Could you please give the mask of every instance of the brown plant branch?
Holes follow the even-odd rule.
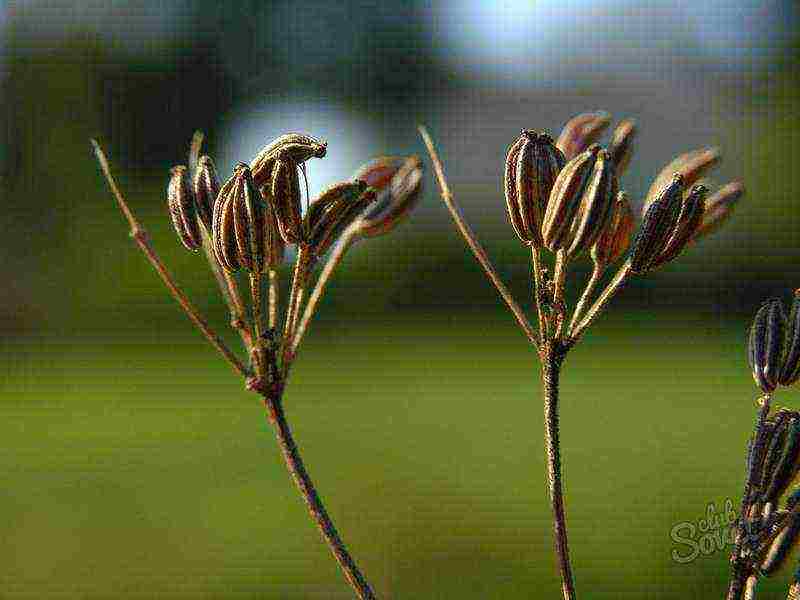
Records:
[[[92,139],[92,143],[97,160],[121,211],[129,223],[130,229],[130,235],[156,271],[171,294],[196,327],[201,331],[211,345],[215,347],[230,364],[237,373],[244,377],[249,377],[250,371],[228,347],[177,285],[153,247],[149,239],[149,235],[134,216],[117,185],[111,173],[107,158],[97,142]]]
[[[574,310],[572,318],[568,327],[567,333],[568,337],[573,337],[573,332],[585,309],[586,305],[591,298],[594,291],[602,276],[604,269],[598,264],[594,262],[592,272],[590,277]]]
[[[532,266],[534,285],[533,299],[537,312],[539,328],[539,335],[540,339],[545,340],[549,339],[548,324],[542,306],[542,295],[544,291],[542,277],[542,270],[540,249],[531,244],[531,252]]]
[[[631,276],[630,261],[628,258],[620,268],[612,280],[597,299],[580,322],[572,329],[569,339],[569,344],[574,344],[582,336],[585,331],[599,315],[614,295],[618,292]]]

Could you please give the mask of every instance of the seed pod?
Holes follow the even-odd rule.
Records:
[[[386,234],[393,229],[409,215],[416,205],[421,194],[423,169],[420,159],[416,155],[407,158],[391,179],[389,185],[381,191],[373,207],[363,214],[359,220],[357,235],[361,237],[373,237]]]
[[[792,423],[793,413],[787,410],[781,410],[768,421],[769,428],[765,427],[762,433],[764,440],[763,446],[764,450],[764,458],[753,480],[755,489],[759,490],[761,500],[765,503],[770,501],[770,497],[767,492],[775,473],[776,468],[782,457],[786,448],[787,437]]]
[[[558,175],[552,189],[543,221],[542,235],[545,246],[553,252],[564,249],[568,259],[591,247],[604,229],[609,218],[618,190],[618,184],[613,165],[605,151],[594,145],[568,163]]]
[[[322,158],[326,155],[327,143],[316,139],[310,136],[298,133],[289,133],[280,136],[262,149],[250,164],[254,182],[259,188],[271,182],[273,178],[273,172],[276,162],[280,159],[290,160],[299,165],[313,157]]]
[[[685,153],[677,157],[662,169],[650,187],[645,200],[645,211],[661,190],[668,185],[676,173],[682,175],[684,186],[689,188],[719,163],[721,156],[719,148],[704,148]]]
[[[629,165],[633,152],[633,144],[637,131],[635,120],[629,119],[625,119],[619,123],[614,130],[608,150],[611,160],[615,163],[617,176],[621,177]]]
[[[750,332],[748,350],[749,361],[754,379],[764,393],[772,393],[776,386],[780,372],[785,330],[785,317],[780,299],[771,299],[762,304],[755,316]]]
[[[591,249],[591,258],[598,267],[602,269],[619,259],[627,250],[629,246],[634,225],[633,213],[626,192],[619,190],[612,214],[607,225]]]
[[[680,254],[694,235],[701,222],[705,208],[705,197],[708,191],[706,187],[701,185],[695,185],[684,197],[675,227],[666,245],[653,266],[654,268],[670,261]]]
[[[728,184],[719,189],[708,197],[706,201],[706,206],[701,223],[694,235],[692,239],[697,239],[715,232],[731,215],[738,201],[744,194],[744,185],[740,182],[736,181]]]
[[[286,245],[280,234],[277,219],[275,213],[275,204],[268,185],[260,190],[261,197],[265,210],[264,238],[265,258],[265,267],[272,269],[276,268],[281,265],[284,259]]]
[[[565,160],[569,161],[586,150],[599,139],[611,122],[611,117],[608,113],[602,111],[591,113],[583,113],[576,116],[566,123],[556,143],[556,147],[564,154]]]
[[[798,472],[800,455],[800,417],[796,412],[786,411],[788,415],[781,425],[781,430],[772,435],[776,442],[775,457],[768,455],[769,465],[764,470],[766,476],[762,488],[762,502],[776,503],[786,490]]]
[[[760,566],[760,571],[765,575],[771,575],[778,571],[785,563],[791,551],[795,546],[800,535],[800,514],[795,513],[788,515],[786,523],[780,532],[770,546]]]
[[[275,163],[272,180],[272,196],[275,202],[276,216],[281,235],[286,243],[295,244],[303,241],[303,234],[301,210],[301,193],[298,172],[298,164],[291,159],[278,159]]]
[[[651,270],[669,241],[679,217],[683,193],[683,179],[681,175],[675,174],[670,184],[663,188],[652,204],[647,208],[640,227],[633,244],[631,254],[631,272],[640,274]]]
[[[404,163],[406,159],[400,156],[383,156],[371,160],[358,168],[351,178],[354,180],[359,180],[363,181],[370,187],[379,192],[383,191],[389,184],[392,179]]]
[[[174,167],[170,170],[171,175],[167,190],[167,200],[168,208],[173,225],[181,241],[186,248],[192,251],[197,251],[202,242],[197,216],[197,211],[193,194],[189,184],[187,167],[180,165]]]
[[[783,357],[783,362],[780,379],[780,383],[787,386],[792,385],[800,378],[800,290],[795,292],[791,308],[786,335],[786,345]]]
[[[193,184],[194,196],[197,208],[198,216],[209,233],[212,229],[213,208],[220,190],[220,182],[213,161],[209,156],[204,155],[199,158],[194,175]]]
[[[227,271],[232,272],[236,271],[241,267],[238,257],[238,249],[236,239],[236,232],[234,224],[234,209],[235,205],[233,195],[234,187],[237,181],[235,172],[221,188],[214,209],[212,227],[212,237],[215,255],[221,266]]]
[[[324,255],[336,239],[340,236],[344,229],[354,221],[376,197],[375,190],[367,188],[367,184],[363,181],[346,182],[335,185],[328,189],[315,201],[311,205],[304,221],[307,242],[317,258]]]
[[[539,133],[529,130],[523,130],[522,134],[509,149],[506,159],[504,182],[505,197],[510,220],[515,231],[522,242],[538,248],[542,246],[541,229],[543,215],[546,209],[549,196],[557,176],[566,163],[563,154],[554,146],[552,138],[545,133]]]

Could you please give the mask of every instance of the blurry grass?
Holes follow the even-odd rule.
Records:
[[[0,598],[211,597],[349,598],[348,590],[288,478],[258,402],[197,337],[166,338],[156,330],[114,339],[5,340],[2,359],[6,370],[0,400]],[[506,314],[389,315],[383,322],[321,322],[313,328],[287,393],[287,410],[310,469],[342,533],[383,598],[557,598],[559,586],[554,565],[544,475],[541,408],[536,360]],[[745,440],[753,422],[753,390],[742,355],[744,325],[695,315],[630,313],[603,320],[571,355],[565,368],[562,416],[568,518],[578,586],[590,598],[721,598],[727,571],[727,554],[717,553],[683,566],[672,561],[669,533],[674,523],[702,519],[709,501],[721,507],[727,497],[739,498]]]

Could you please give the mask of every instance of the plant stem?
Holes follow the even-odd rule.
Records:
[[[269,282],[269,295],[268,300],[269,304],[268,323],[270,329],[275,331],[277,327],[278,301],[279,285],[277,268],[269,268],[268,272]]]
[[[534,302],[537,310],[539,329],[539,333],[540,339],[544,340],[548,339],[549,335],[547,326],[547,322],[544,317],[541,300],[541,296],[543,291],[542,272],[540,250],[538,247],[531,245],[531,251],[532,265],[534,284]]]
[[[291,289],[286,311],[283,336],[282,372],[285,379],[290,365],[293,360],[292,347],[296,326],[297,316],[305,289],[309,258],[309,249],[305,246],[299,244],[293,275]]]
[[[562,584],[562,592],[564,600],[575,600],[574,584],[569,554],[562,484],[559,431],[558,403],[560,370],[565,351],[557,341],[545,343],[542,350],[542,378],[544,405],[548,481],[553,517],[554,543]]]
[[[262,323],[261,275],[260,272],[255,271],[250,274],[250,281],[252,308],[253,334],[253,349],[255,360],[256,371],[258,376],[263,376],[266,371],[265,358],[263,353],[264,347],[264,341]]]
[[[92,138],[91,142],[102,171],[117,202],[120,210],[128,221],[130,228],[130,235],[156,271],[171,294],[192,322],[229,363],[237,373],[244,377],[250,377],[250,371],[228,347],[177,285],[173,278],[149,241],[149,235],[134,216],[117,185],[111,173],[107,158],[97,142]]]
[[[592,273],[577,304],[568,328],[567,334],[570,338],[574,329],[584,310],[587,303],[590,299],[605,269],[599,263],[593,263],[593,268]]]
[[[570,335],[570,342],[574,343],[580,338],[585,330],[596,318],[615,294],[626,282],[630,276],[630,260],[627,260],[620,268],[612,280],[587,312],[583,319],[576,325]]]
[[[565,316],[565,310],[563,297],[567,266],[568,259],[563,249],[557,252],[554,269],[553,290],[553,309],[555,316],[553,327],[553,338],[559,337]]]
[[[494,285],[521,328],[533,345],[538,346],[538,339],[531,325],[524,312],[500,278],[483,248],[474,233],[464,219],[460,209],[456,203],[448,186],[442,165],[432,140],[425,126],[419,126],[418,129],[427,149],[432,161],[440,190],[440,194],[454,221],[456,226],[488,278]]]
[[[263,394],[264,401],[288,470],[292,477],[306,504],[310,515],[317,525],[325,541],[342,569],[342,571],[359,598],[363,600],[376,598],[373,591],[350,554],[335,527],[311,479],[306,470],[285,415],[280,394],[273,395]]]

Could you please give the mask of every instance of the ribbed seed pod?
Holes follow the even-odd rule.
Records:
[[[732,213],[738,201],[744,194],[744,185],[740,182],[736,181],[728,184],[719,189],[708,197],[706,201],[706,206],[701,223],[694,235],[694,239],[698,239],[714,232],[722,226]]]
[[[380,193],[387,187],[394,176],[404,163],[406,159],[400,156],[381,156],[369,161],[357,169],[351,179],[364,181],[368,186]]]
[[[237,271],[241,266],[239,262],[233,211],[235,205],[233,195],[233,190],[237,181],[236,172],[223,185],[214,206],[212,229],[212,238],[216,257],[221,266],[229,272]]]
[[[523,130],[522,134],[509,149],[506,159],[504,181],[505,198],[510,221],[517,235],[523,243],[537,247],[542,247],[541,227],[543,217],[554,182],[565,163],[564,155],[555,146],[551,137],[545,133],[539,133],[529,130]]]
[[[677,223],[681,208],[684,187],[682,175],[676,174],[668,185],[662,189],[660,193],[647,209],[645,213],[640,227],[632,246],[631,257],[631,272],[636,273],[644,273],[650,270],[655,264],[668,243]]]
[[[646,210],[663,188],[668,185],[676,173],[682,175],[685,188],[690,187],[719,163],[721,156],[719,148],[704,148],[682,154],[674,159],[661,170],[648,191],[644,205]]]
[[[702,220],[705,208],[705,199],[708,189],[704,186],[695,184],[689,192],[685,193],[675,227],[665,247],[654,264],[654,268],[672,260],[680,254],[694,235]]]
[[[762,493],[761,497],[763,502],[776,503],[789,486],[798,472],[800,453],[800,418],[796,412],[785,411],[790,415],[781,423],[781,429],[773,434],[773,439],[777,440],[774,456],[769,454],[765,460],[765,467],[764,471],[766,476],[762,486]]]
[[[565,160],[569,161],[583,152],[600,138],[611,122],[611,117],[608,113],[601,111],[592,113],[583,113],[574,117],[566,123],[560,134],[556,143],[557,148],[564,154]]]
[[[620,190],[617,195],[612,215],[603,231],[592,247],[590,252],[592,260],[599,268],[603,268],[619,259],[627,250],[629,246],[634,226],[634,217],[626,192]]]
[[[316,257],[323,256],[348,225],[352,223],[376,198],[376,192],[363,181],[358,180],[351,182],[345,182],[333,186],[321,194],[319,198],[311,204],[304,220],[304,226],[306,233],[306,240]]]
[[[784,352],[782,368],[780,378],[780,383],[787,386],[792,385],[800,378],[800,290],[795,292],[791,308],[786,335],[786,344]]]
[[[757,312],[750,330],[748,349],[749,363],[756,383],[764,393],[770,393],[774,391],[778,380],[782,363],[782,356],[786,321],[780,299],[771,299],[762,304]]]
[[[301,193],[298,172],[298,163],[290,159],[278,159],[275,163],[271,186],[273,199],[275,203],[276,215],[280,233],[286,243],[295,244],[303,241],[303,234],[301,210]]]
[[[261,188],[260,192],[265,211],[264,236],[265,260],[265,267],[274,269],[281,265],[284,259],[286,245],[279,231],[277,219],[275,213],[275,204],[268,185]]]
[[[760,570],[763,574],[768,576],[778,571],[785,563],[792,549],[796,546],[800,532],[800,514],[792,514],[787,517],[787,522],[770,546],[760,566]]]
[[[605,151],[594,145],[565,165],[557,177],[552,189],[545,213],[542,226],[542,235],[545,246],[552,251],[564,250],[568,258],[572,257],[591,247],[602,232],[610,216],[618,190],[618,184],[613,165]]]
[[[250,164],[254,182],[259,188],[272,182],[274,166],[279,159],[293,160],[298,166],[312,157],[322,158],[326,155],[327,143],[304,134],[296,133],[289,133],[280,136],[262,149]]]
[[[194,175],[193,184],[194,195],[197,208],[198,216],[208,232],[212,231],[213,208],[220,190],[220,183],[215,166],[211,158],[206,155],[202,155],[199,159]]]
[[[633,143],[637,133],[636,122],[631,119],[625,119],[618,124],[614,130],[611,141],[608,147],[608,151],[612,161],[615,163],[617,176],[621,177],[630,163],[633,152]]]
[[[418,156],[409,156],[391,179],[390,184],[380,192],[374,206],[360,217],[357,235],[361,237],[373,237],[386,234],[393,229],[409,215],[416,205],[421,195],[423,170],[422,164]]]
[[[197,215],[197,210],[193,193],[190,187],[187,167],[180,165],[172,168],[167,190],[167,202],[170,215],[175,230],[184,246],[191,251],[198,251],[202,241]]]

